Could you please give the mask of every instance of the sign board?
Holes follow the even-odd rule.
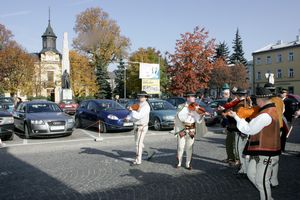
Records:
[[[160,94],[160,79],[142,79],[142,91],[146,91],[149,94]]]
[[[139,70],[139,78],[142,79],[160,79],[160,65],[158,64],[141,63],[140,63]]]

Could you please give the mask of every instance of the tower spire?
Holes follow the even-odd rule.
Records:
[[[50,25],[50,13],[51,15],[50,10],[50,5],[48,8],[48,16],[49,14],[48,18],[48,22]]]

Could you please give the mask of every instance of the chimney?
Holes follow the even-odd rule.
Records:
[[[300,41],[300,39],[299,35],[296,35],[296,42]]]

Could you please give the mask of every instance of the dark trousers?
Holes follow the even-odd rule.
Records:
[[[227,133],[225,143],[226,147],[227,159],[234,160],[235,160],[234,147],[235,149],[234,145],[235,147],[235,132],[231,132],[227,130]]]

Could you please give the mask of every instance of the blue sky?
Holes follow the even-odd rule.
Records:
[[[208,30],[211,38],[215,38],[217,42],[221,41],[225,41],[231,49],[236,30],[238,27],[243,41],[243,45],[245,56],[248,60],[252,58],[251,53],[256,50],[261,48],[269,43],[273,43],[279,40],[286,42],[295,40],[300,28],[299,13],[300,1],[296,0],[186,0],[2,0],[0,10],[0,23],[3,24],[12,31],[17,41],[30,52],[39,52],[42,47],[41,36],[44,32],[47,26],[48,20],[48,7],[51,6],[51,24],[57,37],[57,50],[62,51],[62,44],[63,32],[68,32],[69,36],[69,44],[71,49],[72,39],[75,35],[73,28],[75,24],[76,15],[88,8],[93,7],[100,7],[109,14],[111,19],[113,19],[117,22],[121,29],[122,34],[131,39],[131,53],[139,48],[154,47],[162,52],[174,52],[176,40],[180,38],[180,33],[191,32],[197,26],[204,27]]]

